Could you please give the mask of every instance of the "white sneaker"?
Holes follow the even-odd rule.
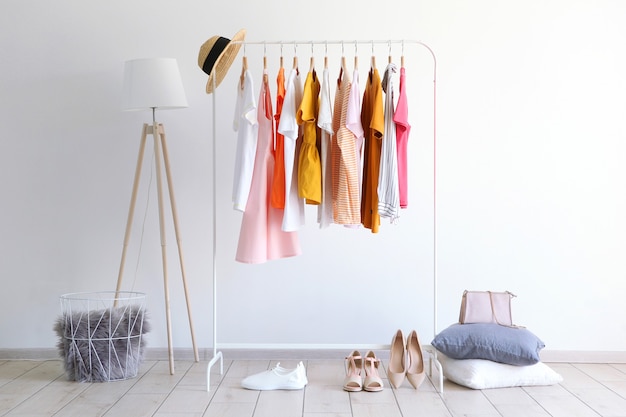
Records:
[[[296,390],[303,389],[308,382],[304,365],[301,361],[295,369],[288,369],[281,367],[279,362],[273,369],[261,372],[247,377],[243,379],[241,384],[243,388],[254,390]]]

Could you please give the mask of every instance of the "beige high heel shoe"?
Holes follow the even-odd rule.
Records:
[[[375,356],[374,352],[369,351],[365,358],[365,380],[363,386],[363,390],[370,392],[375,392],[382,391],[384,387],[383,382],[379,374],[378,369],[380,363],[380,359]]]
[[[393,336],[390,349],[390,358],[387,373],[390,383],[394,388],[398,388],[402,384],[406,374],[405,357],[405,343],[403,334],[401,330],[397,330],[396,334]]]
[[[354,350],[345,360],[345,366],[346,376],[344,380],[343,387],[344,391],[354,392],[361,391],[363,387],[362,384],[362,379],[361,375],[363,366],[363,361],[359,351]]]
[[[406,369],[406,377],[414,388],[418,389],[425,379],[425,373],[423,355],[416,331],[414,330],[408,335],[406,348],[408,359],[408,365]]]

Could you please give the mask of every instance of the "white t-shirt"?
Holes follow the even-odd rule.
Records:
[[[333,223],[331,160],[330,154],[331,150],[331,138],[333,134],[332,121],[333,118],[329,76],[328,68],[324,68],[320,97],[320,104],[318,118],[318,126],[321,130],[321,153],[322,175],[322,201],[318,208],[318,221],[320,228],[325,228]]]
[[[240,211],[244,212],[245,210],[251,186],[258,135],[257,106],[254,96],[254,90],[253,81],[250,73],[247,69],[244,74],[243,89],[240,83],[237,84],[237,98],[233,123],[233,128],[237,133],[237,145],[235,159],[234,177],[232,194],[233,208]]]
[[[303,92],[303,88],[301,80],[296,69],[292,69],[287,82],[285,95],[278,131],[284,138],[285,188],[286,192],[282,226],[282,230],[286,232],[297,231],[305,223],[304,210],[304,200],[298,196],[298,182],[296,160],[296,146],[299,134],[299,128],[296,118],[296,113],[302,100]]]

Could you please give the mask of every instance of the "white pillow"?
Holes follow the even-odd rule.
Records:
[[[551,385],[559,383],[564,379],[557,373],[542,362],[526,366],[517,366],[499,363],[482,359],[465,359],[459,360],[449,358],[439,352],[437,356],[442,365],[444,376],[457,384],[474,389],[485,389],[524,386]]]

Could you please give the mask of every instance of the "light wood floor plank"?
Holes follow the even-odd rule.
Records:
[[[304,390],[295,390],[291,391],[261,391],[259,397],[256,408],[254,413],[254,417],[290,417],[302,415],[303,409]]]
[[[575,368],[580,370],[595,380],[603,382],[606,381],[616,381],[623,380],[625,376],[624,373],[619,370],[615,367],[608,364],[575,364]]]
[[[194,362],[186,372],[178,384],[178,385],[193,386],[203,386],[206,390],[207,368],[207,362]],[[219,370],[219,366],[212,367],[211,372],[211,384],[213,388],[219,385],[222,379],[227,372],[232,361],[224,361],[224,374],[220,376]]]
[[[158,410],[159,413],[174,413],[178,412],[191,413],[196,413],[202,415],[207,408],[213,395],[213,392],[208,392],[202,387],[179,386],[174,389],[163,403]]]
[[[34,361],[3,361],[0,365],[0,387],[11,381],[16,378],[22,375],[35,367],[39,366],[42,363]]]
[[[212,402],[227,403],[251,403],[255,404],[257,403],[260,391],[248,390],[241,387],[241,377],[225,377],[220,385],[215,391]]]
[[[451,417],[449,410],[439,394],[430,390],[426,391],[400,388],[395,391],[395,395],[401,411],[404,416],[417,416],[440,417]]]
[[[438,380],[427,379],[419,390],[413,389],[406,380],[397,390],[390,387],[382,366],[379,371],[386,386],[382,392],[374,393],[365,392],[349,393],[342,390],[344,374],[343,359],[305,361],[309,383],[304,390],[288,391],[257,391],[242,389],[241,380],[246,376],[269,369],[278,362],[267,360],[243,360],[225,361],[225,373],[220,377],[217,367],[212,367],[212,390],[205,391],[207,362],[180,361],[176,363],[176,375],[170,375],[168,361],[153,361],[142,364],[138,376],[124,381],[100,383],[79,383],[68,381],[60,361],[0,361],[0,417],[263,417],[407,417],[411,416],[444,417],[470,416],[475,417],[626,417],[626,364],[579,364],[557,363],[549,365],[564,377],[564,381],[558,385],[484,390],[474,390],[445,381],[444,394],[438,393]],[[298,360],[280,361],[283,367],[296,367]]]
[[[126,394],[137,381],[137,379],[128,379],[128,380],[105,383],[97,383],[89,384],[87,388],[79,395],[70,402],[55,415],[55,417],[101,417]]]
[[[587,389],[582,387],[569,391],[571,392],[588,406],[603,416],[626,417],[626,399],[605,387],[596,389],[596,388]]]
[[[388,403],[359,403],[352,405],[353,417],[403,417],[399,409],[396,404]]]
[[[524,390],[533,398],[553,417],[598,417],[599,414],[578,398],[572,394],[561,385],[556,385],[545,387],[525,387]]]
[[[327,385],[321,385],[310,382],[305,391],[304,404],[304,413],[328,413],[343,414],[351,412],[350,396],[348,392],[344,391],[341,384]]]
[[[43,413],[49,415],[53,415],[64,407],[77,397],[81,393],[90,387],[88,384],[83,384],[61,380],[57,379],[29,397],[29,401],[22,403],[10,411],[9,415],[33,415],[39,413]]]
[[[501,416],[496,409],[487,398],[482,391],[478,390],[458,389],[460,390],[451,390],[443,395],[443,397],[452,416],[463,416],[467,415],[478,416]]]
[[[212,402],[202,417],[253,417],[256,404],[254,403],[226,403]]]
[[[121,398],[119,401],[104,414],[105,417],[118,417],[122,416],[143,417],[151,417],[156,413],[160,405],[168,395],[162,393],[140,394],[129,393]]]
[[[0,388],[0,394],[21,394],[34,393],[45,386],[49,384],[54,380],[63,376],[63,372],[60,361],[47,361],[39,363],[39,365],[29,370],[1,387]]]
[[[188,369],[191,365],[191,362],[180,362],[176,363],[176,370],[174,375],[171,375],[169,369],[169,363],[166,361],[160,361],[148,370],[131,389],[129,393],[136,394],[147,394],[160,393],[167,394],[174,388],[183,377]]]

